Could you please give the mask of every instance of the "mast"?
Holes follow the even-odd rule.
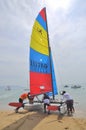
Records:
[[[49,55],[50,63],[51,75],[51,79],[52,77],[52,68],[51,59],[51,55],[50,57],[51,53],[51,49],[49,41],[49,37],[48,28],[47,17],[46,10],[46,6],[45,9],[45,14],[46,20],[47,32],[48,43],[49,49]],[[55,99],[53,86],[53,81],[52,83],[52,89],[53,99]]]

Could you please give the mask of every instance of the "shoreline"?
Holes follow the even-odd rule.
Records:
[[[80,109],[79,104],[75,104],[74,108],[75,107],[74,117],[82,118],[86,118],[86,111],[84,107],[84,109]],[[0,106],[0,111],[13,111],[14,113],[15,107],[12,107],[8,105],[4,106]],[[23,108],[20,109],[23,110]]]
[[[40,130],[38,129],[44,130],[45,128],[51,130],[55,130],[59,128],[59,130],[69,130],[67,129],[75,130],[73,129],[80,130],[85,130],[86,128],[86,117],[77,117],[75,113],[73,117],[72,115],[71,117],[65,115],[60,117],[59,116],[56,112],[51,112],[51,114],[50,115],[46,114],[45,114],[41,111],[34,111],[30,112],[26,110],[21,109],[19,112],[20,113],[15,113],[14,110],[0,110],[0,130],[20,130],[25,129],[23,130],[28,130],[28,127],[31,130]]]

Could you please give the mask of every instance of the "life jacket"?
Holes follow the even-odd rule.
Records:
[[[48,95],[44,95],[43,99],[50,99]]]
[[[25,93],[23,94],[19,97],[23,100],[27,98],[28,98],[28,93]]]

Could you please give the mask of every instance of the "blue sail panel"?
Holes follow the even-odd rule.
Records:
[[[31,72],[35,72],[42,73],[51,74],[50,65],[50,61],[49,56],[45,55],[43,55],[43,54],[36,51],[31,48],[30,49],[30,70]]]
[[[41,17],[40,13],[36,19],[45,30],[47,31],[46,22],[47,21],[43,21],[45,20]]]
[[[58,93],[58,91],[57,87],[55,74],[53,61],[52,56],[53,55],[50,56],[51,60],[51,64],[52,70],[51,68],[52,72],[52,82],[53,88],[53,92],[49,92],[48,95],[51,96],[54,94],[55,95],[59,94]]]

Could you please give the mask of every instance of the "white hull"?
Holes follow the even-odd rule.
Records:
[[[24,109],[26,110],[33,111],[42,110],[43,109],[43,105],[40,103],[36,103],[30,104],[28,103],[24,105]]]

